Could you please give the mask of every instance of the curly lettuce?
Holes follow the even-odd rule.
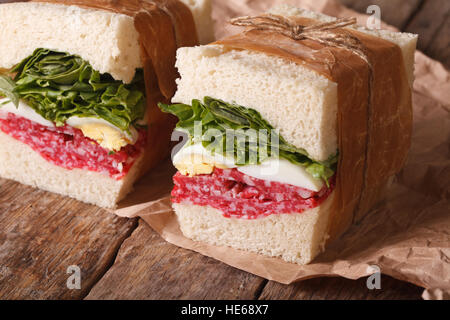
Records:
[[[337,154],[322,162],[312,160],[304,149],[298,148],[288,142],[255,110],[209,97],[205,97],[203,103],[198,100],[193,100],[192,105],[180,104],[169,105],[160,103],[159,106],[162,111],[172,114],[180,118],[176,128],[189,134],[190,144],[201,142],[204,147],[214,153],[225,154],[234,158],[236,165],[259,164],[268,158],[276,156],[287,160],[294,164],[304,167],[306,171],[316,178],[324,180],[327,185],[330,178],[335,174],[338,158]],[[243,135],[247,138],[253,135],[255,139],[240,139],[235,136]],[[201,123],[201,131],[199,136],[196,126]],[[221,134],[214,134],[213,138],[207,132],[215,132]],[[227,154],[230,144],[233,154]],[[265,152],[261,152],[261,148],[265,148]],[[234,135],[228,133],[233,131]]]
[[[24,101],[39,114],[44,118],[53,122],[58,126],[62,126],[71,116],[100,118],[125,131],[129,131],[130,125],[144,118],[145,110],[145,87],[142,69],[137,70],[135,77],[130,84],[125,84],[121,81],[115,80],[108,74],[101,74],[97,71],[86,61],[76,55],[44,49],[36,49],[33,54],[22,61],[6,73],[0,76],[0,94],[6,97],[17,106],[20,100]]]

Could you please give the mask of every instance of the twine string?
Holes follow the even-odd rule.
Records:
[[[294,40],[309,40],[317,42],[325,46],[345,49],[351,51],[365,61],[372,72],[372,66],[367,56],[365,47],[358,38],[347,32],[336,32],[337,30],[350,25],[356,24],[356,18],[341,18],[333,21],[306,26],[301,25],[294,22],[290,19],[286,17],[272,14],[266,14],[258,16],[247,16],[235,18],[230,20],[231,25],[249,27],[253,30],[263,30],[272,31],[283,35],[289,37]]]
[[[366,144],[370,141],[372,110],[372,94],[374,78],[373,68],[367,54],[367,49],[359,39],[348,32],[342,32],[341,28],[355,24],[357,18],[343,18],[328,22],[305,26],[298,24],[286,17],[270,14],[250,17],[249,16],[232,19],[230,22],[232,25],[249,27],[254,30],[266,30],[275,32],[291,38],[294,40],[303,40],[308,39],[319,43],[327,47],[334,47],[348,50],[362,59],[367,63],[369,70],[369,82],[367,102],[367,109],[368,113],[367,120],[367,126],[368,130]],[[368,148],[366,148],[364,171],[364,184],[363,191],[366,187],[366,183]],[[357,208],[358,212],[361,205],[363,192],[361,192]],[[341,32],[337,32],[340,28]]]

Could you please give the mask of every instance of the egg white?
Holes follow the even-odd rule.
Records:
[[[212,172],[214,167],[225,168],[237,168],[237,170],[249,176],[267,181],[277,182],[296,186],[317,192],[323,188],[324,184],[323,180],[315,178],[305,170],[302,166],[296,165],[284,159],[276,158],[271,158],[257,165],[252,165],[236,166],[234,159],[227,158],[217,154],[213,154],[206,149],[200,144],[194,144],[182,148],[172,159],[174,165],[182,174],[192,176],[200,174],[207,174]]]

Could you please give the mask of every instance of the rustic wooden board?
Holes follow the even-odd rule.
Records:
[[[420,299],[423,289],[407,283],[385,276],[381,280],[382,289],[370,291],[366,285],[366,278],[354,281],[340,278],[322,278],[308,280],[287,286],[263,279],[233,268],[208,257],[174,246],[166,242],[142,221],[139,226],[124,243],[121,248],[114,264],[104,276],[92,289],[86,299],[265,299],[300,299],[304,300],[325,299]]]
[[[446,0],[426,0],[421,8],[406,27],[405,31],[419,34],[418,48],[431,57],[440,61],[448,68],[450,68],[450,1]]]
[[[450,1],[446,0],[338,0],[343,4],[361,13],[365,13],[368,6],[374,4],[380,6],[381,10],[381,19],[405,32],[409,32],[419,34],[418,49],[431,57],[440,61],[448,68],[450,68]]]
[[[92,289],[86,299],[254,299],[258,297],[259,293],[266,281],[263,279],[231,267],[222,263],[194,252],[177,247],[166,242],[144,222],[140,220],[139,226],[123,244],[114,264],[104,276]]]
[[[427,49],[426,51],[428,55],[442,62],[447,69],[450,69],[450,14],[448,14],[446,19],[441,27],[438,32],[438,35]],[[450,4],[450,1],[447,3]]]
[[[421,299],[423,289],[411,284],[400,281],[384,275],[381,278],[381,290],[369,290],[366,284],[367,278],[352,280],[341,278],[320,278],[307,280],[287,286],[270,281],[264,288],[259,298],[265,300],[271,299],[292,300],[365,300],[379,300],[383,299],[400,300],[416,300]]]
[[[0,178],[0,299],[78,299],[84,297],[113,261],[117,251],[123,241],[134,229],[137,223],[136,219],[130,220],[117,217],[97,207],[84,204],[74,200],[42,191]],[[81,270],[81,290],[68,290],[66,283],[71,274],[67,274],[67,268],[72,265],[77,265]]]
[[[357,11],[362,13],[366,13],[368,6],[373,5],[378,5],[381,10],[381,20],[400,29],[403,29],[411,18],[421,6],[422,2],[427,0],[338,0],[344,5]]]
[[[409,32],[420,34],[418,46],[420,50],[426,50],[434,40],[435,35],[440,36],[438,32],[441,28],[445,19],[448,15],[450,10],[450,1],[446,0],[435,0],[431,1],[425,1],[421,9],[411,20],[405,29]]]

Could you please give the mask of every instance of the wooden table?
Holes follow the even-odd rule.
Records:
[[[382,276],[382,289],[371,291],[366,288],[366,278],[355,281],[339,278],[322,278],[309,280],[287,286],[257,277],[191,251],[179,248],[164,241],[142,221],[117,217],[102,209],[5,180],[0,179],[0,298],[5,299],[216,299],[419,299],[423,289],[386,276]],[[382,19],[402,30],[420,34],[419,49],[450,67],[450,0],[341,0],[344,4],[363,13],[369,4],[378,4],[382,10]],[[71,274],[66,272],[73,264],[81,269],[81,289],[68,289],[66,283]]]

